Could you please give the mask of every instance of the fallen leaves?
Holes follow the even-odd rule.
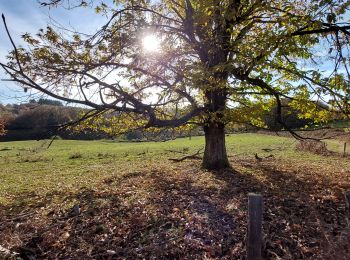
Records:
[[[344,232],[346,225],[342,193],[344,189],[350,189],[349,179],[350,173],[340,166],[341,162],[335,162],[338,166],[322,164],[318,161],[313,163],[294,159],[289,161],[276,158],[258,162],[252,157],[236,157],[231,160],[234,169],[216,173],[199,170],[199,163],[195,161],[188,161],[166,166],[151,165],[143,170],[129,173],[122,176],[110,176],[103,180],[94,188],[83,188],[63,194],[55,193],[55,204],[50,203],[49,198],[42,198],[32,205],[26,205],[22,215],[19,210],[1,218],[9,221],[1,222],[0,229],[1,245],[22,255],[55,259],[76,258],[93,259],[123,258],[132,259],[145,258],[218,259],[237,259],[245,255],[245,248],[247,197],[248,192],[260,192],[264,198],[264,257],[270,259],[282,259],[327,258],[337,253],[345,256],[349,251]],[[1,212],[9,212],[9,208],[3,207]],[[25,214],[33,211],[33,215]]]

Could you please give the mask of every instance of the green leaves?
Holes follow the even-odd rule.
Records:
[[[349,101],[340,102],[349,92],[348,79],[339,73],[347,64],[346,38],[343,29],[334,34],[328,24],[336,27],[348,5],[338,1],[274,1],[159,1],[121,0],[108,5],[103,1],[89,5],[97,13],[109,17],[104,26],[90,35],[49,26],[34,36],[27,33],[22,36],[27,46],[10,53],[8,64],[15,69],[21,63],[26,76],[37,81],[36,90],[48,89],[56,94],[67,93],[60,98],[67,98],[71,92],[79,95],[78,103],[108,111],[116,109],[120,122],[124,121],[123,114],[134,114],[130,122],[116,123],[113,128],[135,127],[132,123],[139,121],[144,125],[150,126],[159,120],[171,122],[185,116],[181,124],[194,120],[203,124],[209,121],[222,121],[227,124],[233,121],[246,122],[263,127],[262,114],[270,109],[282,98],[290,98],[295,109],[299,110],[302,116],[324,122],[329,115],[314,105],[316,100],[331,100],[342,105]],[[321,45],[332,49],[326,56],[336,61],[336,70],[331,76],[323,74],[319,68],[317,52],[322,53]],[[162,50],[156,54],[145,52],[142,44],[144,37],[155,35],[162,40]],[[201,114],[193,113],[197,109],[205,112]],[[87,6],[86,2],[80,0],[81,6]],[[62,86],[69,86],[64,93]],[[96,121],[99,126],[107,124]],[[25,82],[31,86],[34,82]]]

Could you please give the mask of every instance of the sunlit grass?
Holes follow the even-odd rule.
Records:
[[[193,153],[204,147],[204,137],[193,137],[191,138],[181,138],[165,142],[117,142],[108,140],[88,141],[56,140],[47,148],[51,140],[7,142],[0,143],[0,203],[7,203],[16,199],[16,194],[27,193],[31,192],[38,195],[56,191],[69,191],[78,189],[82,187],[94,187],[104,179],[111,176],[122,176],[126,174],[156,167],[168,167],[172,162],[167,159],[183,156],[172,151],[183,151],[187,154]],[[334,159],[305,153],[299,153],[294,150],[295,140],[290,138],[256,134],[239,134],[227,136],[227,148],[230,158],[253,158],[256,153],[263,158],[272,154],[275,158],[288,159],[300,159],[314,161],[329,161],[331,164]],[[342,143],[335,141],[330,141],[329,146],[332,150],[341,151]]]

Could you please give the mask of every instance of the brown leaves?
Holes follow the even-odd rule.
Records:
[[[330,155],[331,153],[332,152],[328,150],[325,143],[321,141],[313,140],[301,140],[296,146],[296,148],[298,151],[309,152],[320,155]]]
[[[205,258],[238,259],[244,255],[246,229],[247,193],[252,191],[262,193],[264,197],[264,230],[265,236],[264,257],[268,259],[283,259],[324,258],[335,252],[345,255],[349,248],[344,242],[344,231],[346,224],[344,213],[344,202],[340,191],[350,188],[349,181],[350,173],[342,168],[345,161],[337,162],[338,167],[328,166],[322,161],[316,163],[296,159],[282,160],[278,158],[257,163],[254,156],[242,158],[236,157],[230,162],[237,171],[229,170],[215,173],[199,170],[199,162],[191,161],[159,166],[159,162],[151,163],[141,171],[137,171],[122,175],[109,176],[93,189],[83,188],[67,194],[60,194],[64,202],[52,204],[47,201],[45,206],[30,216],[23,216],[12,222],[0,225],[0,234],[9,243],[2,246],[39,257],[56,259],[61,258],[107,258],[112,257],[130,259],[147,258],[180,258],[201,259]],[[79,214],[71,217],[66,217],[75,205],[79,205]],[[0,213],[10,210],[5,208]],[[19,223],[22,228],[15,228]]]
[[[1,118],[0,121],[0,136],[5,134],[6,133],[5,128],[5,123]]]

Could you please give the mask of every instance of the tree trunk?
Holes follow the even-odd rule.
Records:
[[[216,123],[212,123],[204,127],[205,137],[205,148],[203,160],[202,164],[203,168],[210,170],[218,170],[229,167],[229,163],[226,151],[225,140],[225,133],[224,124]]]

